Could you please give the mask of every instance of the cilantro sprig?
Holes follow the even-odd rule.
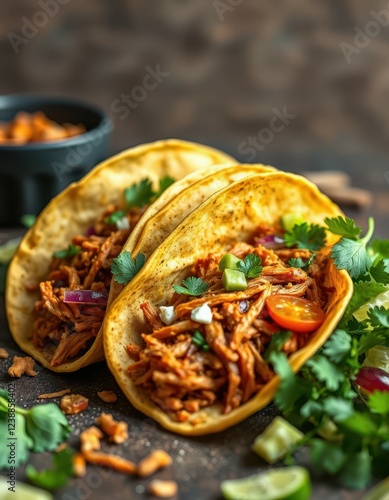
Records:
[[[237,269],[245,274],[246,278],[254,278],[258,277],[261,273],[263,269],[261,265],[262,261],[258,255],[251,253],[246,256],[243,261],[239,261],[237,264]]]
[[[165,176],[160,179],[158,188],[155,192],[153,189],[151,180],[147,178],[142,179],[139,183],[134,183],[128,188],[124,190],[125,199],[129,207],[137,207],[141,208],[152,203],[154,201],[171,185],[176,181],[171,176]]]
[[[119,210],[117,211],[115,211],[108,216],[109,217],[104,218],[104,222],[108,224],[115,224],[124,217],[126,216],[126,212]]]
[[[177,285],[173,285],[173,289],[179,294],[183,294],[193,296],[199,296],[205,293],[208,289],[208,283],[197,277],[192,276],[183,280],[182,283],[183,286]]]
[[[12,418],[8,412],[8,392],[5,390],[0,390],[0,434],[5,439],[11,441],[17,437],[17,452],[15,458],[15,466],[17,467],[27,461],[29,456],[30,451],[38,452],[49,451],[54,451],[57,446],[67,439],[70,434],[71,429],[66,418],[57,405],[53,403],[43,404],[36,405],[29,409],[25,409],[15,406],[15,426],[18,432],[16,437],[13,425],[9,425]],[[8,468],[8,454],[5,450],[0,453],[0,469]]]
[[[306,269],[310,266],[314,259],[316,255],[316,254],[313,253],[306,262],[301,258],[291,258],[288,262],[288,264],[292,267],[297,268]]]
[[[72,257],[80,253],[81,253],[81,248],[75,245],[71,244],[66,248],[55,252],[53,253],[54,257],[61,259],[65,259],[71,257]]]
[[[52,467],[50,468],[39,471],[31,464],[26,465],[26,475],[30,482],[35,485],[46,489],[52,491],[66,485],[69,479],[74,473],[73,459],[74,455],[74,451],[69,448],[65,448],[65,449],[54,455],[52,459]]]
[[[299,224],[295,224],[292,229],[284,234],[285,243],[287,247],[291,247],[295,246],[298,248],[304,248],[313,251],[317,251],[324,247],[326,242],[326,237],[325,228],[313,223],[311,224],[306,222]]]
[[[114,279],[117,283],[122,284],[127,284],[134,278],[144,265],[146,260],[144,253],[140,253],[133,259],[130,251],[123,251],[119,256],[113,259],[111,266],[111,271]]]

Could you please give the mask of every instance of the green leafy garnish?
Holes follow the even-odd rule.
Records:
[[[357,238],[360,234],[362,230],[362,228],[358,226],[355,226],[355,222],[351,218],[339,216],[334,218],[326,218],[325,222],[330,232],[347,238],[353,239]]]
[[[103,219],[106,224],[115,224],[124,217],[126,216],[126,212],[122,211],[116,211],[112,213],[107,217]]]
[[[25,227],[30,228],[33,226],[36,220],[36,215],[28,214],[23,214],[20,221]]]
[[[129,207],[138,207],[140,208],[150,204],[154,201],[171,185],[176,181],[169,176],[165,176],[160,179],[159,184],[158,190],[154,192],[151,180],[147,178],[142,179],[139,183],[135,183],[124,191],[126,201]]]
[[[16,439],[17,452],[15,456],[15,466],[17,467],[27,461],[30,451],[38,452],[49,451],[54,451],[57,446],[67,439],[70,434],[71,429],[66,418],[57,405],[53,403],[37,405],[28,410],[15,406],[15,422],[8,414],[8,395],[6,391],[0,391],[0,434],[5,441],[10,442]],[[0,453],[0,469],[8,467],[8,457],[7,453]]]
[[[317,251],[324,247],[326,240],[326,234],[324,228],[316,224],[309,224],[305,222],[303,223],[294,225],[292,229],[284,234],[285,245],[288,247],[296,246],[298,248],[304,248],[313,251]]]
[[[374,230],[374,220],[370,217],[368,230],[364,238],[359,238],[355,232],[361,228],[355,226],[354,230],[349,228],[348,235],[353,234],[353,237],[342,237],[333,247],[331,254],[335,264],[338,269],[346,269],[352,278],[357,278],[367,272],[371,264],[371,259],[369,254],[366,250],[366,246],[373,234]],[[329,228],[333,219],[326,219],[326,222]]]
[[[263,358],[267,361],[269,360],[272,353],[276,351],[276,353],[281,351],[283,346],[288,339],[292,336],[292,332],[287,330],[283,331],[280,331],[270,336],[270,341],[265,352],[264,353]]]
[[[145,264],[146,259],[144,254],[140,253],[133,259],[130,251],[124,251],[117,257],[113,259],[111,266],[111,271],[114,279],[117,283],[122,284],[126,284],[132,280]]]
[[[247,255],[246,256],[243,261],[237,262],[237,269],[245,274],[246,278],[255,278],[259,276],[262,272],[261,259],[258,255],[252,253]]]
[[[291,258],[288,262],[288,264],[292,267],[304,269],[308,268],[310,266],[316,255],[313,253],[308,260],[304,262],[302,258]]]
[[[65,448],[65,449],[54,455],[52,459],[52,466],[51,468],[39,471],[31,464],[26,465],[26,476],[33,484],[51,491],[62,487],[66,485],[69,479],[74,473],[73,461],[74,453],[70,448]]]
[[[140,208],[151,203],[151,201],[154,195],[154,192],[152,188],[152,183],[150,179],[146,178],[140,181],[139,183],[135,183],[128,188],[124,192],[126,201],[129,207],[138,207]]]
[[[378,260],[376,263],[371,266],[369,270],[370,274],[377,283],[381,283],[386,285],[389,284],[389,272],[386,271],[387,266],[386,265],[384,261],[385,260]]]
[[[81,249],[77,246],[72,244],[69,244],[68,248],[64,249],[54,252],[54,257],[61,259],[65,259],[71,257],[72,257],[80,253],[81,253]]]
[[[184,294],[192,296],[200,296],[208,290],[208,283],[203,281],[201,278],[193,277],[194,276],[186,278],[182,282],[183,286],[177,285],[173,285],[173,289],[179,294]]]
[[[193,343],[197,345],[199,349],[203,350],[204,351],[209,351],[210,348],[206,341],[204,337],[199,330],[195,330],[192,337]]]

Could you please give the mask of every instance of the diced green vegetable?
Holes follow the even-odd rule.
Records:
[[[271,464],[276,462],[285,456],[288,451],[299,441],[304,437],[304,434],[287,421],[278,415],[255,440],[251,449],[267,462]]]
[[[219,263],[219,269],[220,271],[224,271],[226,269],[231,269],[236,270],[238,269],[237,264],[242,260],[232,254],[226,253],[221,259]]]
[[[222,276],[222,281],[224,288],[228,291],[241,291],[247,289],[247,283],[246,278],[243,272],[236,270],[229,269],[225,269]]]
[[[12,491],[8,488],[13,487],[7,481],[8,478],[0,476],[0,498],[3,500],[52,500],[52,494],[40,488],[34,487],[24,483],[17,481]]]
[[[290,213],[284,214],[281,218],[281,224],[285,231],[290,231],[296,224],[300,224],[304,222],[304,218],[303,218],[301,213],[297,212],[293,212],[295,213]]]
[[[311,493],[311,480],[308,472],[304,467],[293,466],[293,467],[273,469],[259,474],[236,480],[226,480],[221,483],[221,488],[223,496],[226,500],[308,500]]]
[[[388,477],[379,483],[374,487],[367,492],[362,498],[362,500],[389,500],[389,477]]]
[[[383,306],[388,309],[389,307],[389,290],[383,292],[357,309],[353,314],[353,315],[360,323],[368,318],[368,310],[372,308],[377,306],[379,307]]]

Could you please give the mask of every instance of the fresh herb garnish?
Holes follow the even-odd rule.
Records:
[[[179,294],[184,294],[192,296],[200,296],[208,290],[208,283],[201,280],[203,279],[192,276],[183,280],[181,284],[185,286],[173,285],[173,289]]]
[[[138,183],[135,183],[124,191],[126,201],[129,207],[138,207],[140,208],[150,204],[158,198],[169,186],[175,182],[175,180],[169,176],[165,176],[160,179],[159,183],[159,187],[157,191],[154,191],[153,189],[151,180],[147,178],[143,179]]]
[[[110,214],[108,217],[104,218],[104,222],[107,224],[115,224],[124,217],[126,216],[126,212],[122,211],[118,210],[120,211],[116,211]]]
[[[291,258],[288,262],[288,263],[291,267],[305,269],[309,267],[314,259],[316,255],[316,254],[313,253],[309,258],[308,260],[304,262],[302,258]]]
[[[15,466],[17,467],[27,461],[30,451],[38,452],[49,451],[54,451],[57,446],[67,439],[70,434],[71,429],[66,418],[57,405],[53,403],[36,405],[28,410],[15,406],[15,425],[17,432],[13,430],[14,426],[8,424],[12,423],[8,414],[8,392],[5,390],[0,390],[0,435],[10,441],[17,438],[17,452],[15,458]],[[8,466],[8,454],[3,452],[0,456],[0,470]]]
[[[317,251],[324,247],[326,240],[325,228],[313,223],[311,224],[305,223],[294,225],[292,229],[284,234],[285,245],[288,247],[296,246],[298,248],[304,248],[313,251]]]
[[[371,264],[371,258],[369,254],[366,250],[366,246],[373,234],[374,230],[374,222],[373,218],[369,218],[368,226],[368,230],[364,238],[359,238],[361,227],[351,226],[350,219],[345,219],[343,234],[348,235],[343,237],[333,247],[331,254],[335,264],[338,269],[346,269],[352,278],[357,278],[367,272]],[[325,221],[330,230],[333,225],[338,235],[341,228],[339,218],[333,219],[327,219]]]
[[[69,479],[74,473],[73,461],[74,453],[70,448],[65,448],[65,449],[54,455],[52,459],[52,466],[51,468],[39,471],[31,464],[26,465],[26,477],[35,485],[46,489],[52,491],[66,485]]]
[[[192,340],[195,345],[201,350],[205,351],[209,351],[210,348],[206,341],[204,337],[199,330],[195,330],[193,333]]]
[[[284,330],[286,331],[281,331],[274,334],[270,336],[270,341],[265,352],[264,353],[263,358],[267,361],[269,360],[272,353],[281,351],[283,346],[288,339],[292,336],[292,332],[288,330]]]
[[[111,271],[114,279],[117,283],[122,284],[126,284],[132,280],[145,264],[146,259],[144,254],[140,253],[133,259],[130,251],[124,251],[117,257],[113,259],[111,266]]]
[[[261,259],[258,255],[252,253],[247,255],[246,256],[243,261],[239,261],[237,264],[237,269],[245,274],[246,278],[255,278],[259,276],[262,272]]]
[[[352,315],[365,304],[374,300],[376,296],[388,289],[386,260],[389,250],[389,240],[373,241],[367,250],[366,245],[372,235],[373,222],[369,220],[369,232],[363,239],[359,238],[361,230],[351,219],[338,218],[326,220],[328,230],[343,237],[334,247],[335,264],[348,270],[354,281],[354,294],[338,327],[318,353],[307,362],[298,375],[294,374],[284,353],[274,350],[268,357],[275,371],[282,378],[275,399],[276,403],[289,419],[298,425],[309,425],[314,427],[306,436],[303,444],[310,445],[312,462],[317,469],[337,476],[344,486],[365,489],[372,476],[388,475],[389,429],[388,421],[389,409],[389,392],[374,392],[368,395],[365,406],[361,405],[353,386],[353,381],[360,370],[366,353],[371,348],[377,346],[389,346],[389,310],[382,306],[371,307],[367,312],[367,319],[358,322]],[[323,431],[327,424],[336,430],[336,444],[312,437],[316,431]]]
[[[80,253],[81,253],[81,249],[77,246],[72,244],[69,244],[68,248],[64,249],[54,252],[54,257],[61,259],[65,259],[71,257],[72,257]]]
[[[20,221],[25,227],[30,228],[33,226],[36,220],[36,215],[28,214],[23,214]]]

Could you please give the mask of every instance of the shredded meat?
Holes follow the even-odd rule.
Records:
[[[305,249],[292,249],[270,250],[261,245],[238,242],[228,251],[243,260],[248,254],[256,254],[261,258],[263,269],[258,277],[248,279],[247,287],[244,291],[226,292],[222,282],[222,274],[218,266],[222,255],[210,254],[205,258],[199,259],[192,268],[192,274],[208,282],[208,289],[201,297],[179,296],[175,292],[170,302],[174,307],[176,319],[170,326],[162,324],[156,307],[148,303],[141,304],[143,315],[152,328],[152,333],[142,333],[143,346],[128,345],[127,352],[133,362],[126,369],[135,384],[146,389],[152,401],[179,423],[188,421],[193,425],[202,421],[201,409],[216,403],[222,404],[225,414],[252,398],[275,374],[263,357],[273,335],[280,331],[280,327],[272,320],[266,306],[267,297],[274,294],[286,294],[305,298],[322,306],[326,304],[328,291],[322,285],[327,259],[318,254],[307,270],[291,267],[288,263],[291,257],[309,258],[310,252]],[[302,348],[309,340],[309,333],[293,333],[283,346],[283,351],[288,355]],[[208,325],[191,320],[191,311],[206,303],[212,310],[212,321]],[[199,344],[198,335],[195,342],[194,331],[200,332],[206,345]]]
[[[30,357],[22,357],[14,356],[13,360],[13,364],[9,367],[8,372],[9,375],[16,378],[20,378],[24,374],[28,375],[28,376],[32,377],[37,375],[37,373],[34,369],[35,361]]]
[[[126,422],[122,421],[118,421],[114,420],[111,414],[102,413],[96,420],[97,425],[98,424],[105,434],[109,435],[109,440],[117,444],[120,444],[124,442],[128,439],[128,427]]]
[[[111,280],[110,266],[113,260],[120,252],[131,231],[131,230],[117,230],[116,225],[106,221],[107,217],[118,208],[110,205],[94,226],[88,230],[88,235],[77,235],[73,237],[71,243],[80,251],[75,255],[64,258],[53,257],[46,279],[39,284],[41,299],[35,303],[35,318],[32,335],[32,342],[39,348],[43,348],[48,344],[55,344],[55,349],[51,361],[51,366],[57,366],[74,359],[81,355],[91,346],[101,327],[105,312],[106,305],[73,304],[64,302],[65,290],[89,290],[103,292],[108,296]],[[143,211],[139,209],[131,209],[127,216],[130,223],[130,228],[134,227]],[[27,286],[28,290],[34,291],[36,287]]]

